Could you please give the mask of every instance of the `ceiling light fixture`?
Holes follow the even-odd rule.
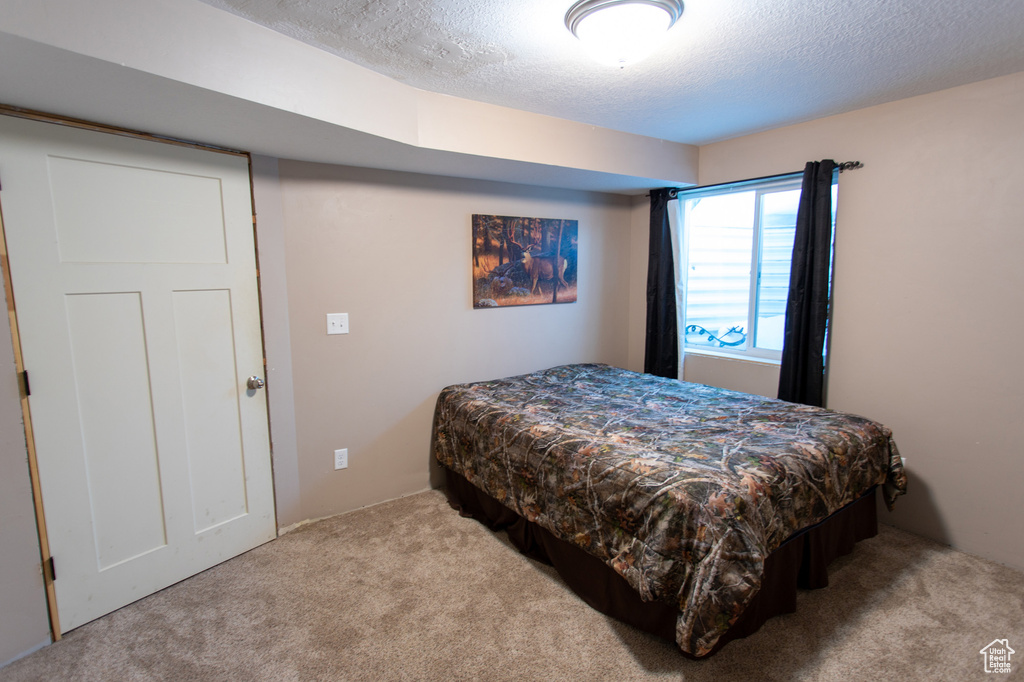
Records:
[[[655,49],[682,14],[683,0],[580,0],[569,9],[565,17],[565,25],[599,61],[621,67],[646,57]]]

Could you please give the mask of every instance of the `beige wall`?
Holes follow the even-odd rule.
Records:
[[[254,205],[256,216],[257,254],[260,277],[260,293],[264,348],[267,363],[266,374],[276,513],[278,529],[303,521],[299,488],[290,333],[283,210],[281,198],[277,159],[253,155],[251,159]]]
[[[629,309],[628,356],[626,368],[635,371],[642,372],[644,367],[646,320],[646,281],[648,258],[650,211],[650,201],[645,195],[632,198],[630,216],[630,263],[629,284],[630,290]]]
[[[432,414],[438,391],[448,384],[500,377],[570,362],[599,361],[622,366],[627,362],[630,249],[630,200],[615,196],[285,161],[279,163],[283,207],[300,491],[302,518],[316,518],[422,490],[430,486],[429,442]],[[471,216],[474,212],[579,220],[579,301],[572,304],[473,310],[471,295]],[[325,315],[331,312],[349,313],[351,334],[326,336]],[[349,469],[333,471],[333,449],[349,448]]]
[[[799,170],[806,161],[827,158],[863,161],[865,168],[840,175],[835,270],[835,300],[828,406],[878,419],[892,428],[908,467],[910,491],[886,521],[978,554],[1024,569],[1024,532],[1017,501],[1024,487],[1024,445],[1018,433],[1024,398],[1024,365],[1016,355],[1016,344],[1024,335],[1024,118],[1024,73],[1000,78],[702,147],[700,154],[700,182],[707,184]],[[748,377],[740,368],[702,359],[694,369],[705,379],[728,381],[731,387],[756,392],[765,382],[763,369]],[[694,363],[688,358],[687,379]]]
[[[27,461],[27,454],[8,316],[4,314],[0,323],[0,665],[49,642],[49,626]]]

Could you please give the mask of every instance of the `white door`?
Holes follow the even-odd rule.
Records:
[[[25,364],[47,532],[56,570],[55,590],[61,631],[66,631],[272,539],[276,535],[265,392],[247,389],[246,378],[264,373],[248,165],[245,157],[0,116],[0,199]]]

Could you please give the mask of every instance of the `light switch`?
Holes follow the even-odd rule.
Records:
[[[335,313],[333,314],[327,314],[327,335],[340,334],[349,334],[349,322],[347,313]]]

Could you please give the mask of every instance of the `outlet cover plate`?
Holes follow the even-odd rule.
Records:
[[[347,448],[343,449],[334,450],[334,466],[335,470],[345,469],[348,465],[348,453]]]

